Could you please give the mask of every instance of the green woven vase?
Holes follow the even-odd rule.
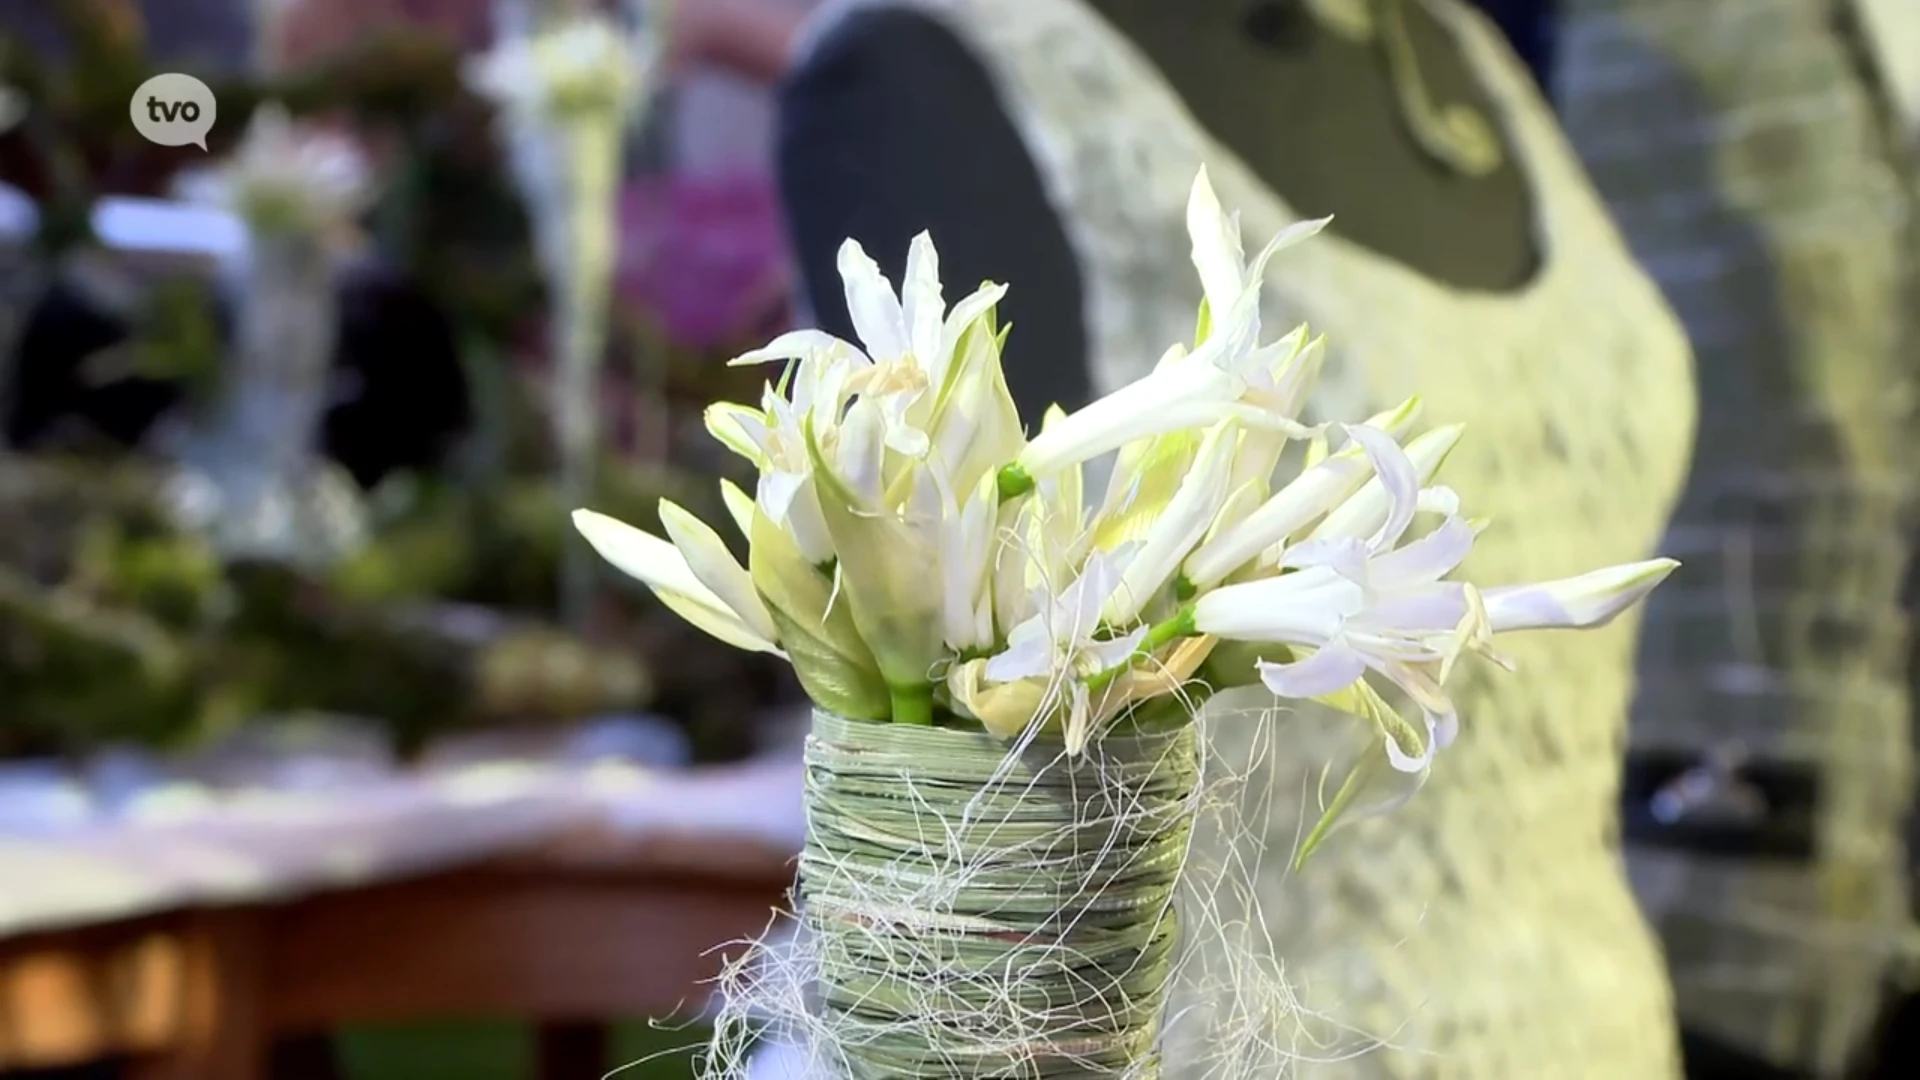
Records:
[[[816,711],[806,754],[808,837],[798,875],[805,924],[818,952],[818,1020],[847,1080],[1114,1077],[1148,1080],[1159,1074],[1156,1040],[1179,939],[1173,901],[1194,818],[1199,767],[1193,725],[1163,732],[1112,734],[1073,759],[1057,741],[1038,740],[1018,748],[979,731],[854,721]]]

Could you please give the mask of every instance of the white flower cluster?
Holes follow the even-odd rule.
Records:
[[[658,36],[648,24],[630,34],[611,18],[590,14],[571,17],[542,30],[504,37],[491,52],[470,61],[464,75],[469,86],[520,122],[551,122],[573,116],[627,113],[641,101],[659,52]]]
[[[186,200],[231,211],[257,235],[337,236],[349,230],[375,194],[374,180],[367,161],[353,142],[344,136],[294,121],[282,106],[268,102],[255,111],[245,135],[233,154],[218,166],[184,175],[176,184],[176,193]]]
[[[789,333],[734,363],[787,362],[757,406],[719,402],[706,415],[711,433],[759,469],[755,494],[724,484],[725,501],[750,553],[743,567],[715,531],[668,501],[660,505],[668,541],[583,509],[574,522],[599,552],[700,628],[739,647],[785,654],[817,705],[860,719],[924,724],[945,713],[1009,736],[1043,724],[1076,749],[1114,723],[1160,705],[1179,706],[1198,684],[1259,680],[1278,696],[1326,702],[1377,725],[1394,768],[1418,774],[1455,733],[1458,718],[1444,688],[1457,659],[1470,652],[1496,659],[1490,641],[1501,631],[1600,626],[1644,596],[1677,565],[1664,559],[1604,569],[1570,580],[1484,589],[1451,579],[1482,528],[1434,478],[1462,432],[1447,426],[1410,437],[1417,400],[1357,424],[1306,426],[1298,418],[1324,354],[1302,328],[1263,342],[1258,303],[1268,260],[1325,225],[1320,220],[1290,227],[1249,262],[1203,171],[1193,187],[1187,220],[1204,295],[1195,347],[1171,347],[1149,375],[1071,414],[1053,408],[1029,440],[1005,388],[995,307],[1006,288],[989,284],[947,309],[931,240],[915,239],[898,295],[857,242],[843,246],[838,265],[862,348],[814,330]],[[1082,490],[1082,463],[1117,452],[1109,483],[1096,500]],[[1272,482],[1287,443],[1306,440],[1305,466],[1284,486]],[[1251,643],[1233,651],[1244,671],[1207,665],[1218,642]],[[1381,695],[1396,689],[1419,715],[1405,718]]]

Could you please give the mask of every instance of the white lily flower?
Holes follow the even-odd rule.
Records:
[[[841,589],[862,638],[867,642],[889,687],[903,691],[932,684],[934,667],[943,654],[943,590],[927,580],[928,570],[938,566],[942,509],[938,488],[946,481],[933,462],[913,486],[904,505],[887,499],[885,425],[878,405],[868,398],[854,399],[832,445],[822,445],[818,431],[809,426],[807,446],[812,459],[812,476],[826,529],[833,541]]]
[[[698,573],[680,547],[607,516],[583,509],[573,511],[572,520],[577,530],[601,556],[624,573],[641,581],[668,607],[697,628],[726,643],[745,650],[781,654],[772,631],[772,620],[755,594],[745,600],[724,565],[702,551],[703,570]],[[702,573],[722,582],[746,610],[741,610],[702,580]],[[722,548],[720,553],[735,571],[740,568]]]
[[[1295,419],[1306,397],[1303,389],[1318,362],[1319,349],[1306,339],[1304,327],[1267,346],[1254,347],[1246,329],[1247,313],[1259,298],[1253,289],[1236,315],[1240,329],[1216,333],[1182,361],[1164,367],[1093,402],[1065,418],[1058,426],[1035,437],[1012,465],[1031,480],[1093,458],[1131,442],[1185,429],[1204,428],[1224,419],[1237,419],[1249,429],[1273,431],[1292,437],[1308,437],[1315,431]]]
[[[1005,285],[985,284],[947,312],[938,273],[938,255],[929,235],[922,232],[910,244],[905,279],[899,294],[860,244],[849,238],[840,248],[837,261],[850,316],[865,351],[815,329],[786,334],[767,347],[734,359],[732,365],[798,359],[804,367],[827,357],[849,360],[846,389],[878,402],[884,419],[887,447],[912,459],[926,455],[930,445],[929,434],[937,425],[936,404],[950,399],[955,353],[967,333],[1005,295]]]
[[[937,389],[947,384],[956,347],[965,331],[1005,296],[1005,285],[986,284],[946,311],[936,249],[928,233],[922,232],[911,240],[901,291],[896,295],[889,281],[857,241],[847,240],[840,249],[838,263],[850,315],[859,337],[877,364],[899,363],[915,367],[926,374],[928,384]]]
[[[1092,719],[1092,696],[1086,680],[1099,673],[1129,664],[1148,630],[1144,626],[1118,638],[1102,639],[1095,636],[1102,624],[1101,611],[1121,583],[1123,566],[1133,553],[1125,549],[1119,552],[1099,552],[1090,557],[1077,578],[1063,590],[1034,598],[1040,612],[1012,629],[1004,651],[988,659],[981,673],[987,682],[1005,684],[1041,679],[1067,708],[1066,738],[1070,752],[1084,745]]]
[[[1212,537],[1194,553],[1183,570],[1188,584],[1197,588],[1209,588],[1257,558],[1262,552],[1286,542],[1297,532],[1353,497],[1367,482],[1374,469],[1359,440],[1353,440],[1350,445],[1312,465],[1258,507]],[[1402,417],[1417,410],[1417,400],[1371,418],[1364,427],[1391,439],[1390,428],[1398,426]],[[1422,450],[1422,462],[1435,457],[1434,449],[1457,442],[1458,429],[1453,429],[1451,437],[1431,438]]]
[[[1370,537],[1370,545],[1377,549],[1397,543],[1418,508],[1418,491],[1435,476],[1464,433],[1464,426],[1456,424],[1435,428],[1414,439],[1402,450],[1391,438],[1364,426],[1346,428],[1368,457],[1376,474],[1360,490],[1326,515],[1325,520],[1309,534],[1309,541],[1349,537]]]
[[[1264,265],[1277,252],[1319,234],[1332,218],[1305,220],[1284,228],[1250,265],[1245,261],[1238,216],[1228,214],[1219,202],[1204,164],[1193,182],[1185,219],[1191,244],[1191,259],[1200,279],[1207,307],[1214,320],[1233,310],[1250,288],[1257,289],[1262,283]],[[1251,314],[1257,334],[1258,310],[1256,305]]]
[[[817,566],[834,558],[832,544],[820,512],[804,431],[811,422],[819,439],[834,445],[854,374],[872,363],[852,347],[818,331],[798,331],[782,335],[764,348],[735,361],[797,360],[785,381],[791,398],[770,384],[764,389],[759,410],[731,402],[717,402],[705,411],[706,428],[718,441],[753,463],[760,474],[754,499],[771,520],[789,530],[805,556]]]
[[[1131,625],[1174,576],[1182,561],[1202,540],[1228,497],[1239,428],[1230,420],[1208,429],[1178,490],[1142,536],[1137,553],[1129,560],[1119,583],[1103,609],[1102,616],[1111,625]]]
[[[1284,552],[1280,576],[1225,587],[1201,596],[1194,606],[1194,628],[1224,638],[1286,645],[1297,658],[1285,663],[1260,662],[1257,666],[1265,686],[1280,696],[1324,699],[1356,689],[1370,671],[1402,690],[1422,712],[1427,738],[1386,731],[1388,756],[1395,769],[1416,773],[1455,738],[1459,718],[1442,686],[1457,657],[1466,650],[1492,654],[1491,635],[1503,630],[1600,625],[1643,597],[1678,564],[1661,559],[1605,570],[1560,582],[1495,590],[1484,597],[1470,585],[1442,580],[1469,556],[1478,530],[1473,523],[1452,515],[1431,533],[1400,546],[1399,542],[1420,506],[1419,466],[1383,433],[1350,429],[1369,455],[1387,502],[1377,526],[1371,514],[1358,516],[1354,533],[1311,539]],[[1458,509],[1453,493],[1429,488],[1429,505],[1450,511]]]
[[[967,490],[1017,456],[1026,443],[1023,425],[1006,383],[1001,361],[1001,334],[991,309],[971,320],[953,351],[952,364],[934,402],[929,425],[933,455],[960,490]]]
[[[1266,432],[1256,457],[1270,450],[1277,459],[1279,442],[1310,433],[1295,421],[1325,357],[1318,339],[1308,340],[1304,327],[1269,345],[1260,347],[1260,303],[1267,264],[1280,252],[1320,232],[1330,218],[1299,222],[1279,232],[1250,263],[1243,260],[1238,221],[1222,210],[1203,167],[1193,185],[1187,217],[1193,257],[1204,291],[1203,332],[1190,356],[1169,352],[1150,375],[1082,408],[1057,430],[1035,439],[1016,464],[1034,479],[1070,463],[1084,461],[1133,441],[1183,429],[1206,427],[1226,417],[1239,418],[1251,433]]]

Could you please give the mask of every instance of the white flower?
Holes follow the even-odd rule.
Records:
[[[1494,659],[1490,641],[1495,632],[1552,627],[1590,627],[1604,623],[1644,596],[1677,565],[1664,559],[1605,570],[1560,582],[1502,588],[1483,595],[1469,584],[1442,580],[1469,556],[1478,530],[1452,512],[1451,492],[1436,500],[1450,515],[1433,531],[1404,545],[1400,543],[1427,493],[1418,489],[1425,469],[1383,433],[1364,428],[1348,428],[1372,462],[1382,499],[1377,519],[1370,504],[1348,518],[1351,531],[1310,539],[1283,552],[1280,575],[1216,589],[1194,602],[1194,626],[1200,632],[1230,639],[1286,645],[1296,659],[1258,664],[1261,679],[1272,692],[1284,697],[1326,699],[1354,691],[1375,704],[1379,698],[1361,682],[1369,672],[1378,675],[1407,695],[1422,712],[1425,737],[1373,705],[1365,710],[1393,728],[1385,732],[1388,755],[1396,770],[1418,772],[1455,737],[1459,718],[1442,685],[1462,652],[1477,651]],[[1431,458],[1441,439],[1426,447]]]
[[[936,249],[929,235],[922,232],[910,243],[904,280],[899,294],[858,242],[848,239],[839,250],[838,264],[849,314],[865,352],[815,330],[784,336],[771,345],[733,360],[734,365],[790,359],[812,364],[814,357],[849,350],[860,357],[847,389],[879,402],[885,421],[885,440],[889,448],[915,459],[928,453],[930,432],[940,425],[939,407],[955,400],[953,380],[963,372],[955,363],[956,352],[972,328],[1005,296],[1005,286],[986,284],[946,311]],[[992,373],[974,372],[973,392],[990,392],[998,374],[998,346],[992,349]]]
[[[943,652],[943,588],[928,576],[938,570],[944,507],[940,493],[946,482],[937,462],[913,474],[914,482],[898,502],[887,492],[885,422],[872,399],[854,398],[831,445],[823,444],[816,429],[806,432],[814,483],[825,526],[832,541],[840,587],[862,638],[867,642],[889,687],[902,689],[930,685]]]
[[[717,535],[679,508],[663,501],[661,518],[677,542],[669,542],[601,514],[582,509],[573,511],[573,524],[590,545],[619,570],[645,583],[666,606],[701,630],[722,641],[745,650],[778,653],[772,619],[754,591],[750,578],[720,543]]]
[[[186,201],[225,209],[237,214],[255,234],[295,234],[334,239],[349,228],[374,195],[373,179],[365,158],[349,138],[295,122],[278,103],[266,103],[256,111],[234,153],[219,166],[186,174],[176,183],[176,193]]]
[[[850,395],[851,377],[871,363],[861,352],[817,330],[786,333],[748,358],[806,359],[791,368],[787,381],[790,397],[771,384],[764,389],[760,409],[730,402],[714,403],[704,414],[708,431],[724,445],[751,461],[759,472],[755,501],[773,522],[789,530],[806,558],[817,566],[834,558],[832,543],[821,515],[804,433],[808,424],[827,445],[837,445],[839,425]]]
[[[1176,493],[1168,500],[1141,537],[1138,552],[1130,559],[1102,613],[1105,620],[1112,625],[1131,625],[1174,576],[1181,563],[1202,539],[1215,521],[1229,493],[1239,427],[1231,420],[1208,429]]]
[[[464,75],[469,86],[520,120],[551,120],[592,113],[628,113],[640,104],[659,50],[657,33],[648,28],[629,36],[613,20],[597,15],[580,15],[533,34],[505,36],[489,53],[469,61]]]
[[[1277,253],[1319,232],[1326,220],[1302,222],[1281,231],[1249,264],[1242,261],[1237,221],[1222,213],[1203,169],[1195,181],[1187,215],[1194,260],[1206,293],[1202,333],[1191,355],[1171,354],[1148,375],[1084,407],[1053,430],[1035,438],[1015,464],[1032,479],[1138,440],[1183,429],[1206,427],[1229,417],[1240,419],[1249,431],[1266,431],[1282,437],[1298,437],[1311,432],[1295,421],[1323,359],[1318,340],[1308,340],[1304,327],[1269,345],[1261,346],[1259,308],[1266,266]]]
[[[1367,484],[1373,468],[1360,440],[1354,440],[1348,447],[1312,465],[1266,501],[1207,540],[1188,561],[1183,573],[1191,586],[1210,588],[1253,560],[1263,552],[1292,538],[1295,533],[1348,501]],[[1461,428],[1443,428],[1420,441],[1421,456],[1414,466],[1418,473],[1429,459],[1437,470],[1442,448],[1449,448],[1457,441]],[[1381,414],[1363,426],[1390,439],[1387,429],[1418,405],[1412,401],[1398,409]],[[1372,504],[1370,500],[1349,513],[1348,518],[1358,520],[1367,513]]]
[[[1121,582],[1121,567],[1132,552],[1098,552],[1088,559],[1079,576],[1063,590],[1034,597],[1039,612],[1010,630],[1005,650],[987,660],[981,674],[990,683],[1007,684],[1035,680],[1047,687],[1049,695],[1059,694],[1067,708],[1066,739],[1070,752],[1084,746],[1092,719],[1092,697],[1086,680],[1102,672],[1129,664],[1147,631],[1144,626],[1117,638],[1103,639],[1096,636],[1102,625],[1101,611]]]
[[[1250,290],[1256,293],[1261,286],[1265,264],[1277,252],[1319,234],[1332,218],[1311,219],[1293,224],[1276,235],[1250,265],[1245,261],[1238,218],[1225,212],[1214,191],[1204,164],[1199,171],[1191,190],[1186,219],[1191,246],[1191,259],[1201,281],[1210,322],[1221,318],[1241,304]],[[1244,313],[1256,335],[1260,326],[1257,302]]]

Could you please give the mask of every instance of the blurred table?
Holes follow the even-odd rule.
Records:
[[[48,1067],[124,1056],[135,1080],[266,1080],[273,1041],[365,1022],[498,1014],[544,1024],[543,1074],[570,1079],[601,1076],[589,1062],[598,1024],[617,1017],[698,1012],[725,960],[723,946],[760,934],[783,901],[799,839],[799,765],[797,760],[653,776],[622,788],[562,775],[465,791],[466,804],[440,797],[343,808],[331,825],[317,812],[152,829],[0,842],[0,1068]],[[155,888],[136,888],[144,873],[163,878]]]

